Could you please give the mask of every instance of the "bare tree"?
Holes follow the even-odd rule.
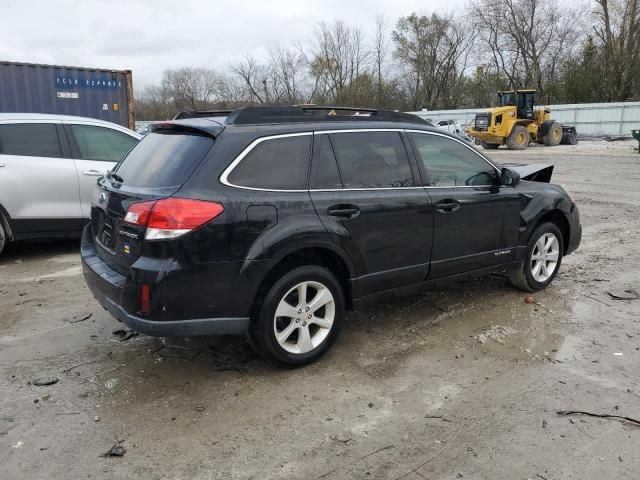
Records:
[[[640,0],[595,0],[596,5],[595,14],[596,23],[593,27],[601,48],[602,62],[607,100],[625,100],[639,94],[640,80]]]
[[[578,23],[580,18],[581,7],[560,6],[553,0],[481,0],[473,6],[472,10],[482,43],[480,47],[489,52],[489,62],[496,71],[508,78],[511,86],[517,88],[532,87],[543,93],[547,85],[557,79],[559,66],[562,60],[575,52],[580,31]]]

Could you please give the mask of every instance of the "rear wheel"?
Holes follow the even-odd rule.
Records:
[[[262,356],[279,366],[297,367],[312,363],[324,355],[338,336],[345,314],[344,297],[340,284],[334,275],[324,267],[313,265],[308,265],[292,269],[273,284],[265,296],[256,313],[257,317],[250,330],[251,342]]]
[[[553,122],[549,128],[546,134],[543,138],[544,144],[548,146],[555,146],[559,145],[562,139],[562,127],[558,122]]]
[[[532,234],[528,244],[526,258],[521,264],[508,271],[510,282],[516,287],[526,291],[537,291],[546,288],[553,280],[557,274],[562,261],[562,254],[564,250],[562,234],[559,229],[554,223],[549,222],[541,225]]]
[[[511,134],[507,137],[506,141],[507,147],[511,150],[523,150],[527,148],[530,141],[529,131],[522,125],[517,125],[513,127]]]
[[[493,150],[498,149],[500,145],[491,143],[481,142],[481,144],[484,149],[488,149]]]

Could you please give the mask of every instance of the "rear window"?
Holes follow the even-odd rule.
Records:
[[[25,156],[46,157],[53,157],[58,158],[62,156],[56,126],[52,124],[10,124],[0,125],[0,154]]]
[[[234,185],[245,187],[280,190],[301,190],[306,188],[310,153],[311,149],[311,135],[298,135],[265,140],[254,147],[235,168],[228,177],[228,181]]]
[[[191,175],[215,143],[211,137],[189,132],[173,130],[164,130],[147,134],[129,153],[117,167],[115,171],[123,179],[123,183],[128,186],[156,188],[176,186],[182,185]]]

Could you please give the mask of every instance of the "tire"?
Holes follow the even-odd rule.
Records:
[[[558,122],[553,122],[549,128],[547,132],[543,137],[544,144],[547,146],[555,146],[559,145],[562,139],[562,127]]]
[[[512,130],[511,134],[507,137],[506,142],[508,149],[513,150],[523,150],[527,148],[530,141],[529,131],[522,125],[515,125]]]
[[[483,142],[480,142],[482,146],[484,149],[493,150],[498,149],[500,145],[499,144],[495,144]]]
[[[573,132],[569,134],[567,142],[570,145],[576,145],[578,144],[577,133],[575,132]]]
[[[547,287],[553,280],[559,271],[562,261],[562,252],[564,252],[563,237],[558,227],[553,222],[548,222],[541,225],[533,232],[528,243],[525,260],[517,266],[508,271],[508,277],[511,283],[516,287],[522,290],[531,292],[541,290]],[[551,237],[555,237],[555,244],[552,242],[550,250],[550,254],[546,259],[536,260],[534,256],[537,256],[541,246],[540,241],[544,243],[548,242]],[[536,270],[536,264],[545,264],[544,268],[541,266]],[[556,260],[554,265],[551,265],[554,257],[554,252]],[[544,275],[545,267],[550,275]],[[548,271],[551,266],[554,268],[550,273]]]
[[[6,235],[3,224],[3,220],[0,214],[0,254],[1,254],[8,240],[7,241]]]
[[[321,358],[329,349],[339,334],[345,315],[345,305],[344,294],[339,282],[333,273],[323,267],[315,265],[307,265],[294,268],[282,276],[271,286],[257,306],[250,329],[250,342],[262,357],[279,366],[294,368],[309,364]],[[330,301],[317,308],[314,313],[312,302],[317,299]],[[301,285],[306,285],[307,299],[300,302]],[[279,309],[284,315],[275,317]]]

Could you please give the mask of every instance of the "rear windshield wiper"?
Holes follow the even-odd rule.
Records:
[[[107,178],[112,179],[113,179],[119,183],[123,183],[124,181],[122,177],[117,174],[110,171],[107,175]]]

